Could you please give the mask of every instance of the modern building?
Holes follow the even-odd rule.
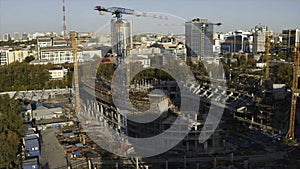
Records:
[[[221,43],[221,53],[226,53],[243,52],[248,53],[251,51],[250,48],[250,37],[251,33],[249,32],[247,32],[240,30],[234,32],[225,39],[225,42]]]
[[[14,34],[14,41],[19,41],[20,39],[19,34],[20,33],[16,32]]]
[[[29,36],[31,36],[27,33],[23,33],[22,36],[22,41],[29,41]]]
[[[73,57],[71,43],[69,40],[64,39],[60,37],[48,36],[44,37],[38,37],[37,40],[37,45],[38,59],[41,60],[48,61],[54,64],[73,63]],[[77,54],[78,60],[82,60],[83,56],[82,52],[78,51]]]
[[[252,50],[253,54],[256,54],[265,52],[265,45],[266,37],[268,32],[268,28],[266,26],[258,25],[256,25],[254,31],[255,31],[253,35],[253,43],[252,48],[253,46]]]
[[[185,39],[187,51],[187,58],[191,60],[198,60],[202,59],[206,57],[212,57],[213,53],[213,24],[209,23],[207,19],[201,19],[197,18],[192,20],[185,23]]]
[[[46,60],[52,62],[54,64],[72,63],[73,63],[72,47],[45,47],[40,49],[40,60]]]
[[[121,58],[129,55],[130,50],[132,47],[132,24],[131,22],[124,19],[119,19],[113,18],[111,21],[111,36],[112,50],[113,54],[116,54],[118,58],[119,57]]]
[[[10,41],[11,39],[11,38],[10,34],[3,34],[2,42],[3,41]]]
[[[299,47],[300,45],[300,29],[286,29],[288,30],[283,30],[282,33],[282,43],[283,47],[282,50],[288,52],[292,52],[293,49],[291,48],[295,47]]]

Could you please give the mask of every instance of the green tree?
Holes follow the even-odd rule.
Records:
[[[291,86],[292,82],[293,70],[293,66],[291,65],[285,64],[283,64],[279,66],[277,70],[277,74],[273,77],[273,81],[276,83],[283,83],[289,85],[287,86]]]
[[[19,113],[17,100],[10,99],[8,95],[0,95],[0,145],[1,143],[0,150],[0,168],[14,168],[17,162],[18,144],[19,146],[21,136],[25,128],[25,126],[23,125],[21,117],[17,114]]]
[[[28,63],[34,60],[35,60],[34,56],[27,56],[24,61],[26,63]]]

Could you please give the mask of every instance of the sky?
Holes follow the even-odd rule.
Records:
[[[221,22],[222,26],[214,28],[217,32],[225,32],[237,30],[249,30],[259,24],[265,25],[275,32],[281,32],[282,29],[291,29],[300,28],[300,0],[65,0],[66,10],[66,19],[67,31],[73,30],[81,32],[109,32],[109,23],[111,18],[111,14],[100,15],[93,9],[97,4],[106,7],[124,7],[145,12],[153,12],[160,15],[167,16],[168,20],[148,18],[125,17],[133,22],[133,32],[149,32],[172,33],[184,33],[184,22],[196,18],[206,18],[213,22]],[[23,33],[24,32],[30,33],[39,32],[55,32],[59,33],[63,30],[62,11],[62,0],[0,0],[0,34],[8,33],[12,34],[15,32]]]

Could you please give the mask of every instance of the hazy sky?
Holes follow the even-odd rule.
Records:
[[[82,32],[90,31],[94,32],[98,30],[102,31],[101,27],[107,23],[104,30],[108,31],[111,15],[108,13],[102,16],[93,10],[94,6],[99,5],[107,7],[115,6],[124,7],[146,12],[157,12],[168,16],[169,20],[164,20],[144,18],[129,17],[133,22],[133,32],[144,32],[183,33],[184,28],[182,24],[186,20],[190,20],[197,17],[202,18],[206,18],[213,22],[222,22],[222,26],[216,29],[216,31],[231,31],[239,29],[249,30],[260,23],[267,26],[276,32],[281,32],[282,29],[291,28],[300,28],[300,0],[65,0],[66,6],[66,16],[67,30],[74,30]],[[48,32],[53,31],[59,33],[62,31],[62,0],[0,0],[0,30],[1,38],[3,33],[27,32],[31,33],[36,32]]]

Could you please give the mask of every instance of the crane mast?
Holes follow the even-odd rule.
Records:
[[[298,78],[299,60],[299,53],[296,46],[293,51],[295,55],[294,60],[293,76],[292,91],[292,100],[290,114],[289,129],[287,134],[287,138],[294,140],[295,136],[295,129],[294,131],[295,125],[296,108],[297,106],[297,94],[295,93],[298,93]]]
[[[70,32],[70,33],[72,44],[72,51],[74,63],[74,82],[75,98],[75,113],[80,113],[81,111],[80,99],[79,84],[78,70],[77,47],[77,33],[74,31]]]

